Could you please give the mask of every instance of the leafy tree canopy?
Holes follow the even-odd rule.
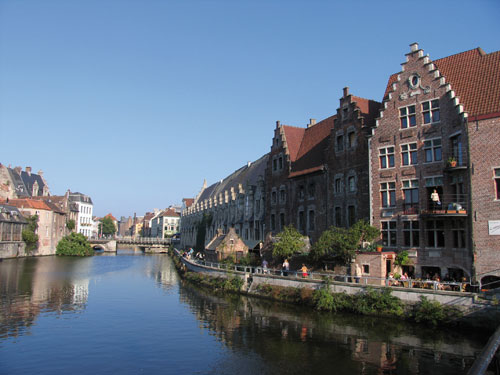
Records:
[[[99,228],[99,232],[103,234],[104,235],[113,235],[115,234],[117,229],[116,228],[113,221],[110,217],[105,217],[100,220]]]
[[[354,224],[350,229],[355,232],[356,232],[356,236],[359,236],[359,243],[366,242],[371,242],[380,236],[380,230],[377,228],[371,225],[365,220],[360,220]]]
[[[371,226],[365,221],[359,221],[348,229],[345,228],[331,227],[322,234],[317,242],[313,246],[311,250],[311,255],[314,260],[319,261],[333,261],[338,264],[343,265],[349,265],[355,257],[356,251],[360,248],[360,244],[364,241],[371,241],[379,235],[379,231],[376,227]]]
[[[86,237],[82,234],[73,232],[68,235],[62,238],[57,245],[56,250],[56,255],[81,256],[91,256],[94,252]]]
[[[403,266],[410,265],[412,264],[411,260],[410,260],[408,252],[406,250],[401,252],[396,256],[395,260],[395,264],[399,266]]]
[[[299,252],[303,249],[304,245],[303,236],[291,225],[286,227],[276,236],[280,239],[273,245],[273,257],[282,259],[290,257],[294,254]]]
[[[72,219],[71,219],[67,221],[66,225],[67,229],[71,231],[75,229],[76,225],[74,220]]]
[[[27,228],[22,231],[22,239],[26,243],[25,252],[30,255],[34,250],[38,248],[38,242],[39,238],[36,233],[38,226],[38,215],[33,215],[27,218],[28,225]]]

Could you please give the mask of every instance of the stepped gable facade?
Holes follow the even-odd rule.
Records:
[[[463,277],[475,277],[479,280],[490,277],[499,277],[500,244],[498,240],[500,219],[500,95],[500,52],[486,54],[479,48],[433,61],[414,42],[403,64],[401,72],[390,77],[385,94],[382,109],[371,140],[372,200],[372,223],[381,229],[383,247],[397,251],[407,250],[414,261],[416,277],[438,274],[441,278],[448,276],[457,279]]]
[[[264,182],[264,175],[268,157],[268,153],[254,162],[250,162],[227,177],[218,182],[207,187],[206,181],[200,192],[190,205],[183,208],[181,219],[181,246],[195,246],[199,229],[202,221],[205,229],[204,238],[205,244],[216,235],[218,228],[224,233],[228,233],[229,228],[234,227],[237,234],[252,248],[263,239],[264,231],[264,203],[265,199]]]
[[[370,204],[369,145],[369,138],[375,123],[375,119],[379,114],[381,103],[375,101],[354,96],[349,93],[349,88],[345,86],[329,140],[326,162],[327,166],[328,181],[326,185],[328,190],[326,205],[328,209],[325,226],[348,227],[362,219],[370,221]]]
[[[374,124],[374,119],[378,114],[380,103],[350,95],[346,87],[336,114],[318,123],[312,118],[306,128],[301,128],[284,125],[277,122],[266,173],[266,222],[268,230],[274,235],[280,232],[287,225],[293,225],[301,234],[309,236],[313,243],[330,225],[347,226],[362,218],[369,219],[368,131]],[[348,180],[350,189],[345,188]]]

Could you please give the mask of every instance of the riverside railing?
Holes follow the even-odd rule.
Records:
[[[312,271],[302,272],[302,270],[292,270],[276,269],[257,266],[253,266],[225,263],[210,262],[200,259],[189,257],[183,257],[190,262],[199,265],[223,271],[234,271],[265,276],[272,276],[285,277],[304,280],[329,281],[335,281],[353,284],[354,285],[372,285],[412,289],[416,288],[440,291],[473,292],[477,287],[469,282],[448,282],[432,280],[412,279],[402,280],[389,277],[385,278],[364,275],[360,276],[349,275]],[[178,256],[182,257],[179,251],[175,250]]]
[[[139,244],[170,244],[171,240],[170,238],[166,238],[164,239],[160,238],[148,237],[139,237],[135,238],[131,237],[118,237],[120,238],[116,238],[116,239],[118,243]]]

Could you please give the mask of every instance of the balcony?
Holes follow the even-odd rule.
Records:
[[[464,171],[468,169],[468,166],[464,163],[449,163],[449,161],[444,169],[445,174],[446,173],[454,173]]]
[[[450,194],[448,195],[443,195],[441,198],[440,204],[433,202],[429,200],[427,203],[427,207],[421,210],[421,215],[429,217],[463,217],[468,215],[467,203],[465,194]]]

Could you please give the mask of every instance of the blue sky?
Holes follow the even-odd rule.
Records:
[[[69,0],[0,0],[0,162],[7,165],[31,166],[34,171],[43,170],[52,194],[62,194],[68,189],[85,193],[93,197],[95,214],[102,216],[111,211],[116,217],[138,214],[179,203],[185,197],[195,197],[205,178],[210,185],[269,151],[276,120],[295,126],[305,126],[310,118],[321,120],[335,113],[343,87],[349,86],[351,94],[380,101],[390,74],[398,72],[411,43],[416,41],[433,60],[480,46],[489,53],[500,49],[500,1],[296,1],[255,0],[251,1]]]

